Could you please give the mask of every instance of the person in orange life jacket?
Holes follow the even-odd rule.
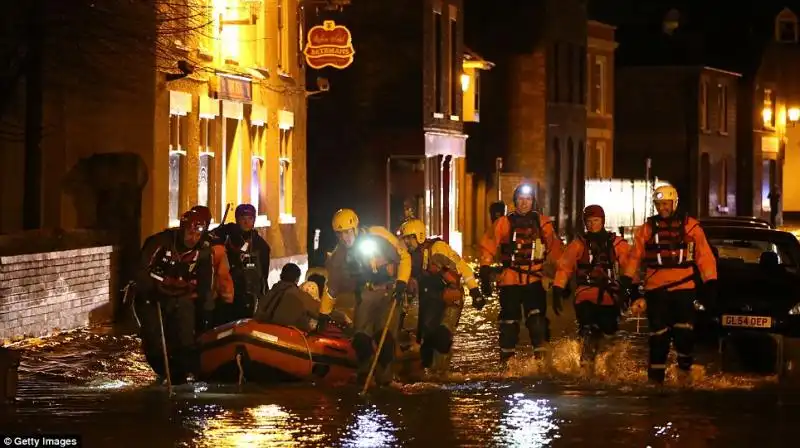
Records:
[[[619,306],[629,293],[619,287],[618,279],[630,250],[628,243],[621,237],[605,230],[605,213],[600,205],[589,205],[582,211],[586,232],[569,243],[559,261],[552,289],[554,311],[558,316],[562,310],[562,297],[567,297],[566,286],[573,274],[576,274],[575,310],[582,342],[581,362],[585,363],[593,360],[599,348],[600,341],[605,337],[614,335],[618,330]]]
[[[197,205],[190,209],[197,212],[203,220],[206,229],[200,244],[211,249],[213,271],[214,273],[213,279],[212,300],[206,305],[205,309],[198,307],[198,311],[206,311],[197,317],[202,321],[199,322],[201,330],[206,330],[215,323],[213,312],[216,307],[215,300],[218,299],[224,303],[229,304],[233,302],[234,292],[234,287],[227,255],[224,245],[208,230],[211,223],[212,217],[209,207]]]
[[[648,379],[659,384],[664,382],[667,357],[671,342],[675,345],[680,379],[685,378],[690,371],[693,360],[694,338],[693,325],[698,286],[696,282],[698,276],[706,293],[703,299],[706,310],[712,310],[715,303],[717,271],[715,258],[703,231],[697,220],[684,214],[677,214],[678,193],[672,186],[661,186],[654,191],[654,201],[658,215],[648,218],[646,222],[636,230],[632,249],[620,283],[623,287],[629,286],[643,263],[645,268],[644,285],[647,317],[650,329]]]
[[[136,310],[142,324],[141,331],[142,345],[145,356],[155,373],[161,377],[165,375],[161,342],[161,324],[158,318],[158,305],[162,309],[164,332],[166,339],[173,385],[187,382],[187,376],[195,372],[199,359],[195,349],[196,319],[195,306],[209,302],[211,296],[212,268],[210,249],[200,244],[205,230],[205,220],[196,211],[188,211],[181,218],[179,228],[165,230],[148,238],[141,252],[140,270],[137,279]]]
[[[301,269],[295,263],[287,263],[281,270],[280,279],[259,303],[254,317],[258,322],[270,323],[287,326],[293,326],[302,331],[308,332],[316,329],[319,309],[319,303],[306,292],[300,289],[298,285],[301,275]]]
[[[234,296],[233,303],[225,308],[220,317],[223,323],[245,318],[253,317],[258,301],[268,290],[268,281],[270,265],[270,255],[271,249],[264,239],[254,229],[256,214],[256,208],[250,204],[240,204],[235,210],[235,223],[223,224],[214,230],[217,240],[224,243],[227,251],[231,274],[234,285]]]
[[[515,211],[499,218],[494,224],[493,232],[484,236],[481,242],[480,276],[483,295],[491,295],[492,285],[490,265],[498,254],[504,268],[497,277],[500,304],[499,325],[499,341],[502,362],[515,355],[520,323],[524,319],[537,357],[541,357],[549,333],[546,312],[547,305],[546,292],[542,284],[542,270],[546,259],[558,260],[562,251],[562,242],[556,235],[551,221],[533,210],[534,206],[533,188],[527,184],[521,184],[515,190],[513,196]]]
[[[445,355],[450,353],[456,328],[462,311],[464,294],[462,280],[469,290],[473,307],[480,310],[486,303],[472,270],[447,243],[437,238],[427,238],[425,223],[418,219],[411,219],[404,222],[400,229],[400,234],[411,255],[412,263],[412,277],[418,282],[419,298],[419,310],[417,339],[421,344],[420,351],[423,368],[430,368],[434,363],[434,354]],[[446,359],[437,363],[437,370],[446,370],[448,363]]]
[[[401,309],[396,308],[391,321],[386,322],[392,305],[400,308],[403,304],[411,271],[411,258],[403,244],[388,229],[378,226],[363,228],[359,226],[359,218],[352,209],[342,209],[336,212],[332,220],[332,226],[338,240],[336,247],[326,262],[328,277],[328,291],[333,298],[353,291],[356,298],[354,318],[354,334],[352,344],[358,358],[358,380],[361,384],[366,381],[375,347],[385,327],[389,328],[385,342],[378,356],[378,366],[375,373],[375,380],[380,385],[388,384],[392,379],[391,364],[394,358],[400,324]]]
[[[507,208],[505,203],[501,201],[498,201],[491,204],[489,208],[489,212],[491,220],[493,224],[501,217],[506,215],[507,211]]]

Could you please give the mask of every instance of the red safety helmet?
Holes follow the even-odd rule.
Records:
[[[583,211],[583,220],[586,221],[587,219],[595,217],[600,218],[605,222],[605,213],[603,208],[599,205],[588,205]]]
[[[196,210],[193,209],[186,212],[181,216],[180,223],[180,230],[192,229],[198,231],[204,231],[207,229],[208,223],[204,215]]]
[[[206,226],[210,225],[212,219],[212,215],[210,210],[207,206],[197,205],[189,211],[193,211],[199,214],[199,215],[205,222]]]

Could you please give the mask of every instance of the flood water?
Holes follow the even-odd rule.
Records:
[[[554,345],[552,361],[542,364],[519,362],[509,374],[499,372],[496,339],[496,300],[480,313],[467,307],[454,345],[453,374],[442,382],[421,383],[372,392],[367,398],[359,398],[356,386],[327,389],[310,385],[275,386],[198,384],[180,387],[170,399],[164,387],[152,385],[154,378],[139,352],[137,337],[120,335],[107,328],[77,331],[17,345],[24,353],[18,404],[0,410],[0,433],[27,433],[34,431],[81,434],[84,446],[97,447],[448,447],[634,446],[639,447],[794,446],[800,417],[800,394],[778,387],[774,378],[714,374],[716,354],[708,349],[697,362],[707,365],[690,388],[679,388],[672,382],[662,391],[645,385],[646,341],[633,322],[626,323],[624,336],[601,357],[595,377],[580,375],[576,342],[560,339]],[[555,334],[567,334],[570,315],[554,322]]]

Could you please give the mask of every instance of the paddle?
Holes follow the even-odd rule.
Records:
[[[387,320],[385,325],[375,354],[372,361],[370,370],[367,377],[363,388],[360,394],[362,396],[366,394],[373,376],[377,363],[380,354],[393,318],[393,315],[398,302],[392,298],[392,305],[389,312]]]
[[[160,301],[157,305],[157,310],[160,327],[160,331],[162,347],[162,351],[164,359],[166,378],[167,376],[168,394],[171,396],[173,392],[171,380],[171,376],[166,342],[165,337],[163,320],[162,313],[161,305]]]

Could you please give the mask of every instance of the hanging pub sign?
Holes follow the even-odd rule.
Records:
[[[308,66],[314,69],[320,69],[328,66],[338,69],[344,69],[351,65],[353,61],[355,52],[352,42],[352,37],[349,29],[341,25],[336,25],[334,21],[330,20],[325,20],[323,24],[312,27],[308,32],[306,45],[303,52]]]

